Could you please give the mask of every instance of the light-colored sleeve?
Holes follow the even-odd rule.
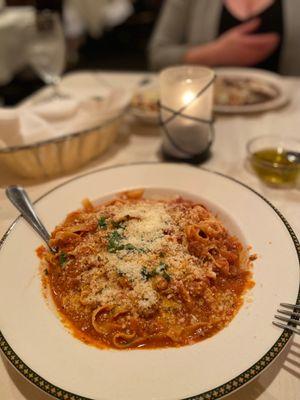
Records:
[[[190,11],[191,4],[190,0],[165,0],[162,10],[148,46],[148,56],[151,69],[157,70],[168,66],[182,63],[184,55],[188,48],[188,45],[186,41],[186,33]]]

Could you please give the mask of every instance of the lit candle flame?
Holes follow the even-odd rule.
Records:
[[[189,104],[194,100],[195,96],[193,92],[189,90],[184,93],[182,98],[184,105],[188,105]]]

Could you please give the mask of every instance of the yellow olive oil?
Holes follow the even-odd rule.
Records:
[[[299,159],[290,155],[294,153],[274,148],[266,148],[253,153],[251,157],[251,164],[254,170],[261,179],[266,183],[273,186],[293,186],[295,185],[300,174],[300,166]]]

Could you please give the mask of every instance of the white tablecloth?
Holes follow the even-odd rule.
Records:
[[[263,134],[270,134],[283,133],[290,136],[299,137],[300,115],[300,79],[287,78],[285,83],[291,88],[292,102],[285,108],[261,115],[250,116],[218,117],[216,124],[216,138],[213,147],[213,156],[203,166],[229,175],[249,185],[269,199],[283,214],[287,218],[298,237],[300,236],[300,190],[278,190],[266,188],[245,166],[246,144],[250,138]],[[231,400],[300,400],[300,337],[294,336],[287,347],[271,366],[254,381],[227,398]],[[159,152],[161,141],[159,129],[131,122],[124,129],[117,142],[100,158],[85,168],[84,172],[104,166],[142,161],[154,161],[159,159]],[[0,400],[44,400],[49,398],[24,379],[10,366],[6,360],[0,358]],[[7,201],[4,194],[4,187],[9,184],[15,183],[24,184],[33,200],[68,177],[58,178],[44,183],[25,182],[10,175],[7,171],[0,170],[0,237],[18,214],[15,210]],[[103,73],[102,78],[112,86],[133,87],[144,78],[146,74],[111,74]],[[77,174],[83,173],[82,169]]]

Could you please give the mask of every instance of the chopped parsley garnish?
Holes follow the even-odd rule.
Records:
[[[170,282],[171,278],[171,276],[165,271],[163,271],[162,275],[161,273],[162,276],[166,281]]]
[[[160,265],[152,270],[152,271],[147,270],[147,268],[146,267],[142,267],[141,272],[142,278],[147,281],[148,280],[153,277],[158,276],[158,275],[163,277],[165,280],[169,282],[171,280],[171,276],[167,273],[166,269],[168,268],[168,265],[164,263],[160,263]]]
[[[124,244],[124,249],[126,250],[130,250],[142,253],[146,253],[147,251],[147,249],[139,248],[130,243],[126,243],[128,244]]]
[[[155,276],[155,270],[151,271],[148,271],[146,267],[143,266],[141,270],[141,274],[143,279],[147,281],[152,277]]]
[[[108,246],[107,248],[110,253],[116,253],[117,251],[124,250],[142,252],[146,252],[146,250],[135,247],[132,243],[126,243],[124,244],[120,242],[125,238],[116,230],[112,232],[108,238]]]
[[[111,239],[113,239],[115,241],[119,241],[123,238],[121,234],[117,231],[113,231],[111,234]]]
[[[108,250],[110,253],[114,253],[119,250],[121,250],[125,247],[119,242],[121,241],[123,237],[117,232],[119,231],[114,231],[110,234],[108,242]]]
[[[137,251],[141,253],[146,253],[150,250],[148,249],[140,248],[136,248]]]
[[[161,274],[166,271],[166,270],[168,267],[168,265],[162,262],[160,262],[160,264],[157,268],[156,266],[156,270],[157,274]]]
[[[112,223],[111,221],[113,228],[118,229],[125,229],[124,221],[116,221],[112,220]]]
[[[163,262],[161,262],[159,266],[156,269],[156,273],[161,276],[166,280],[169,282],[171,280],[171,276],[167,273],[168,265]]]
[[[133,245],[130,243],[128,243],[124,245],[124,249],[127,250],[137,250],[137,248]]]
[[[103,216],[101,216],[98,220],[98,225],[100,228],[101,229],[107,229],[107,225],[106,218]]]
[[[59,255],[59,263],[62,268],[66,262],[67,262],[68,258],[67,254],[62,251]]]

